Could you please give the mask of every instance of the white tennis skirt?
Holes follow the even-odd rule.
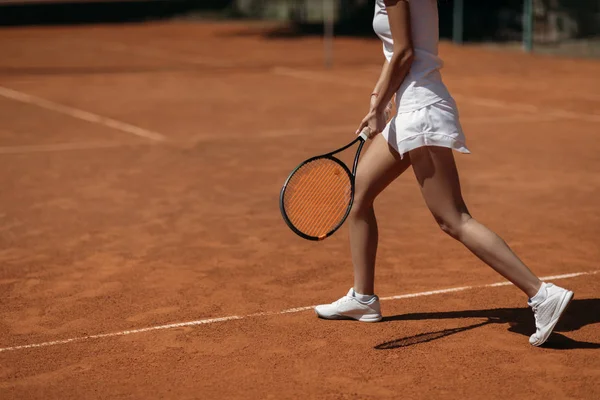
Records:
[[[466,145],[466,140],[460,123],[457,105],[453,99],[446,99],[413,111],[398,113],[389,122],[382,133],[388,142],[401,156],[414,149],[424,146],[437,146],[450,148],[462,153],[470,154],[470,152]]]

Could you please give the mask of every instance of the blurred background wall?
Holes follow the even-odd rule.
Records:
[[[0,25],[67,24],[138,22],[154,20],[177,19],[200,20],[224,20],[247,19],[285,22],[297,34],[321,34],[326,6],[332,3],[336,35],[374,36],[371,28],[374,0],[125,0],[0,0]],[[440,20],[440,36],[446,39],[456,38],[457,10],[463,19],[460,29],[463,42],[485,42],[517,46],[522,42],[528,19],[532,22],[531,39],[535,51],[596,57],[600,56],[600,0],[439,0]]]

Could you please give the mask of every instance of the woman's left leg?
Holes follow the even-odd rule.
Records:
[[[529,343],[535,346],[541,346],[548,338],[573,297],[573,292],[551,284],[541,282],[523,263],[500,237],[471,217],[463,200],[452,149],[440,147],[421,147],[410,152],[410,158],[423,195],[428,206],[442,230],[461,242],[478,257],[528,295],[529,299],[528,304],[533,310],[536,323],[536,332],[530,336]]]
[[[498,235],[474,219],[470,214],[464,202],[461,192],[459,178],[452,149],[442,147],[426,146],[411,151],[410,155],[414,172],[419,184],[426,203],[442,230],[465,245],[475,255],[519,288],[530,298],[534,297],[541,287],[542,283]]]

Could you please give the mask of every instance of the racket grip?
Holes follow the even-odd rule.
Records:
[[[363,129],[359,135],[364,141],[367,141],[369,137],[369,133],[370,129],[368,126],[364,128]]]

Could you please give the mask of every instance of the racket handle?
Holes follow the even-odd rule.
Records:
[[[368,126],[364,128],[363,129],[359,135],[364,141],[367,141],[369,137],[368,133],[369,134],[370,129]]]

